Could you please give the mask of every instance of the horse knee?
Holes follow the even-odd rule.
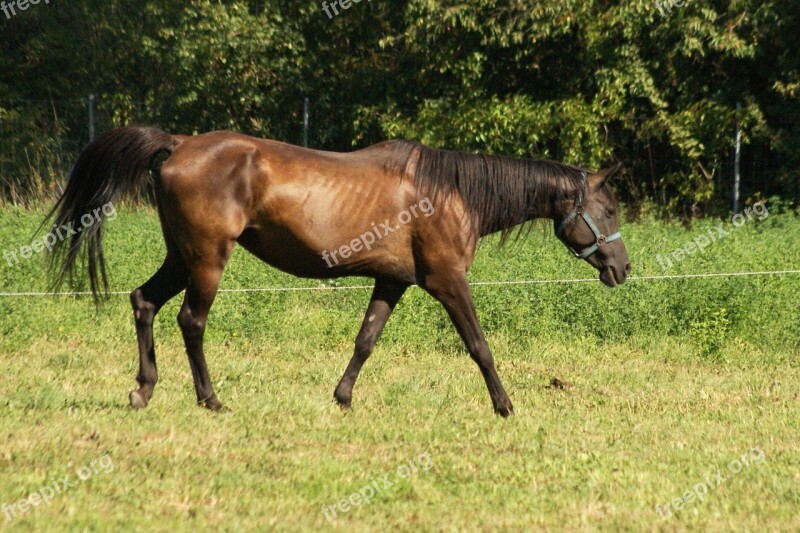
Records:
[[[202,336],[205,329],[205,320],[196,316],[188,306],[181,307],[181,309],[177,317],[178,324],[182,332],[187,339],[196,339]]]
[[[135,318],[137,325],[148,326],[152,325],[157,310],[155,305],[145,299],[141,286],[130,293],[130,299]]]

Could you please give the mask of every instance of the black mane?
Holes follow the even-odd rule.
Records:
[[[456,192],[462,198],[469,213],[475,221],[479,236],[501,231],[501,242],[505,242],[515,227],[552,211],[552,198],[560,199],[566,196],[568,192],[584,188],[582,174],[586,169],[547,160],[537,160],[436,149],[408,141],[393,141],[401,158],[398,166],[406,171],[413,162],[415,153],[420,153],[413,171],[417,190],[435,202],[439,195],[447,197]]]

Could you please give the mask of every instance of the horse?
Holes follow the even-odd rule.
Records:
[[[152,321],[165,303],[185,290],[177,320],[183,337],[199,404],[214,411],[223,407],[212,388],[203,347],[204,331],[223,271],[237,243],[266,263],[295,276],[318,279],[360,276],[374,278],[375,284],[350,360],[334,392],[334,400],[344,409],[350,408],[354,384],[389,318],[408,286],[417,285],[441,303],[483,376],[496,414],[508,417],[514,408],[497,374],[492,353],[480,327],[467,278],[480,238],[499,231],[501,243],[536,219],[552,219],[556,235],[573,254],[598,270],[601,282],[610,287],[624,283],[632,267],[618,230],[617,203],[607,182],[617,168],[595,171],[556,162],[436,149],[412,141],[390,140],[348,153],[315,150],[222,130],[193,136],[172,135],[154,127],[138,126],[113,129],[93,140],[78,157],[63,193],[45,219],[61,226],[78,227],[82,216],[150,183],[166,247],[164,262],[151,278],[130,293],[139,353],[138,387],[128,394],[131,408],[147,407],[158,379]],[[102,243],[102,220],[54,244],[50,259],[53,291],[67,282],[75,287],[76,263],[83,257],[95,303],[108,296],[108,281]]]

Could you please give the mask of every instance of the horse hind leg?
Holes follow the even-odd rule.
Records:
[[[354,353],[334,392],[334,399],[342,408],[346,409],[350,407],[353,387],[362,367],[372,352],[390,315],[407,288],[406,284],[399,284],[378,278],[369,305],[356,340]]]
[[[139,355],[139,370],[136,380],[139,384],[139,388],[130,392],[129,399],[131,407],[138,409],[145,408],[151,399],[158,377],[153,336],[153,323],[156,315],[164,304],[186,288],[188,280],[188,273],[184,260],[178,253],[168,252],[167,256],[158,271],[144,284],[133,291],[130,295],[130,299],[133,310],[135,322]]]
[[[206,254],[200,254],[200,257],[214,258],[206,260],[201,259],[189,266],[189,282],[182,307],[178,315],[178,322],[183,336],[195,386],[198,404],[212,410],[218,410],[223,407],[214,392],[207,367],[203,343],[203,339],[209,312],[216,296],[224,267],[233,250],[233,240],[213,250],[209,249]]]

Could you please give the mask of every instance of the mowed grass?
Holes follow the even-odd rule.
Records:
[[[612,290],[595,283],[474,287],[475,304],[517,414],[506,420],[493,415],[483,380],[438,304],[416,287],[406,293],[355,388],[352,411],[342,412],[332,401],[332,392],[346,364],[370,293],[369,289],[220,294],[210,316],[205,348],[213,383],[227,411],[213,414],[195,406],[191,376],[176,321],[180,297],[164,307],[155,324],[160,380],[149,408],[133,412],[126,401],[138,367],[133,322],[126,295],[114,296],[97,312],[88,297],[0,297],[0,504],[12,505],[68,475],[76,483],[79,470],[87,479],[10,520],[0,513],[0,530],[434,531],[621,530],[795,531],[800,529],[800,374],[797,367],[800,350],[800,275],[773,276],[633,281]],[[637,276],[792,269],[800,266],[800,226],[797,215],[773,209],[764,221],[750,221],[707,249],[663,271],[654,255],[678,248],[722,221],[700,221],[690,230],[648,219],[621,228]],[[534,229],[526,240],[499,249],[490,239],[482,246],[470,277],[474,281],[597,277],[589,265],[571,259],[549,229]],[[107,225],[106,244],[114,290],[129,291],[146,280],[160,264],[164,252],[157,220],[151,209],[125,209]],[[289,277],[262,264],[239,248],[224,276],[223,287],[327,287],[333,284]],[[6,251],[27,244],[44,211],[0,209],[0,246]],[[46,287],[41,256],[13,266],[0,262],[0,292],[39,291]],[[708,479],[714,486],[664,520],[656,510]],[[337,503],[372,486],[375,495],[342,511]],[[764,455],[734,475],[728,466],[755,450]],[[108,455],[114,466],[88,475],[86,467]],[[361,285],[370,280],[350,279],[335,285]],[[713,477],[718,469],[725,480],[717,487]],[[568,384],[563,388],[550,386],[553,377]]]

